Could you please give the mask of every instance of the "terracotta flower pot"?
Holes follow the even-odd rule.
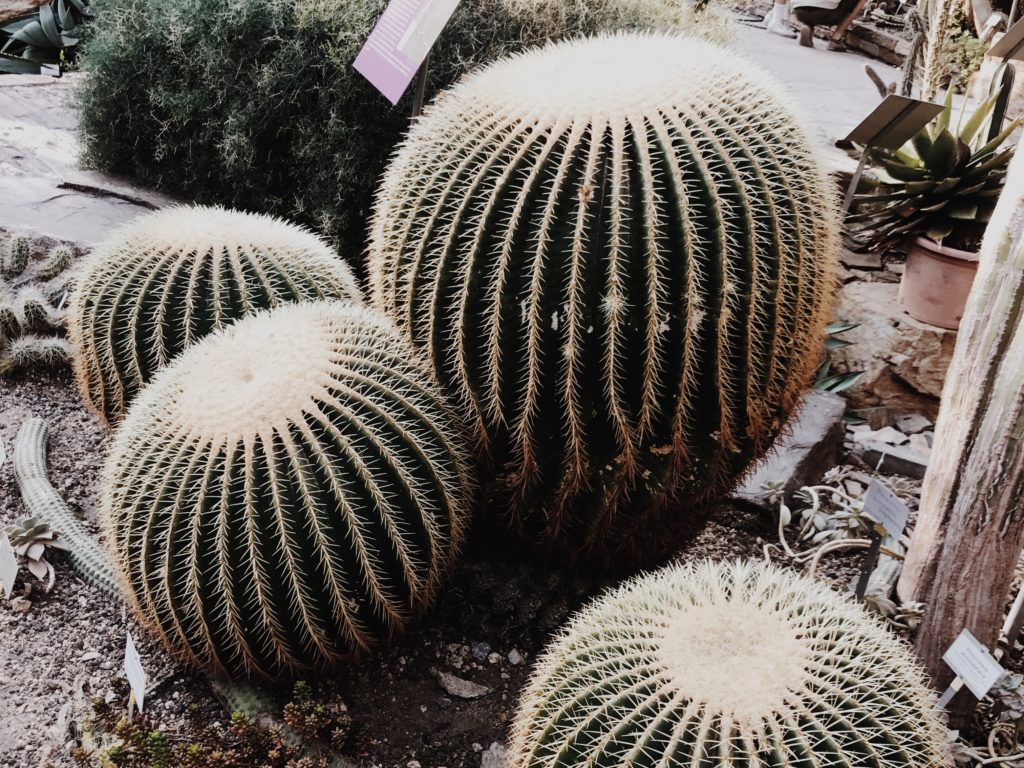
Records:
[[[929,324],[948,329],[957,329],[961,320],[978,265],[978,254],[942,246],[924,238],[917,238],[910,244],[899,291],[900,308],[913,318]]]

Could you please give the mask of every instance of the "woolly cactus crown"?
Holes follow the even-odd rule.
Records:
[[[479,446],[497,475],[495,506],[510,510],[510,523],[527,537],[579,553],[661,554],[687,522],[678,513],[680,501],[695,511],[727,489],[751,460],[765,451],[804,391],[818,360],[834,288],[838,219],[832,187],[817,160],[815,147],[777,84],[751,64],[709,43],[670,35],[624,34],[550,45],[494,64],[460,82],[431,106],[397,152],[378,195],[371,233],[371,277],[375,301],[428,355],[440,379],[476,416]]]
[[[393,635],[428,605],[462,540],[467,521],[470,489],[462,433],[421,360],[378,313],[346,303],[311,302],[286,306],[249,317],[213,334],[178,357],[141,392],[116,434],[104,471],[103,520],[126,590],[142,618],[159,633],[173,653],[216,673],[274,676],[305,667],[325,667]]]
[[[860,607],[817,582],[776,567],[750,563],[704,564],[676,565],[632,581],[583,610],[544,653],[523,696],[513,729],[510,764],[514,768],[682,765],[709,768],[825,766],[836,768],[936,768],[947,765],[946,733],[935,698],[911,652]]]
[[[361,302],[359,287],[347,266],[320,238],[303,228],[272,217],[213,207],[178,206],[145,215],[117,231],[83,260],[69,306],[69,334],[75,350],[75,366],[80,389],[88,406],[109,421],[119,420],[137,391],[174,356],[210,332],[249,314],[289,302],[319,299],[346,299]]]

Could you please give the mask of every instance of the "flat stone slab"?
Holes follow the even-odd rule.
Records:
[[[773,505],[769,502],[770,492],[764,487],[769,483],[782,483],[783,493],[787,499],[802,486],[812,484],[837,463],[844,436],[843,417],[846,407],[845,399],[832,393],[811,391],[807,394],[787,428],[767,455],[747,476],[743,482],[732,494],[734,498],[768,508]]]
[[[108,236],[110,232],[141,214],[173,202],[169,197],[139,188],[125,181],[79,169],[80,147],[77,135],[77,117],[72,105],[73,89],[83,76],[71,74],[58,79],[38,76],[0,75],[0,201],[0,229],[25,233],[31,236],[71,242],[87,249]]]

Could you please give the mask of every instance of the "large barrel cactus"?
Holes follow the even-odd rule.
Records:
[[[426,352],[441,380],[476,413],[480,447],[497,477],[494,487],[514,526],[529,538],[581,552],[652,554],[665,548],[684,525],[675,500],[694,510],[721,494],[777,434],[817,367],[833,286],[838,229],[834,195],[809,138],[777,84],[746,61],[709,43],[671,35],[621,35],[557,44],[494,64],[458,84],[433,104],[398,151],[379,192],[371,233],[373,300]]]
[[[858,605],[815,581],[775,567],[749,563],[674,566],[637,579],[584,609],[542,656],[523,695],[511,738],[510,768],[699,766],[703,768],[795,768],[802,765],[841,768],[936,768],[952,764],[946,753],[946,731],[936,700],[911,652]]]
[[[275,218],[219,208],[179,206],[166,209],[141,217],[114,234],[84,259],[69,307],[69,330],[79,388],[87,406],[110,423],[121,419],[132,398],[152,376],[185,348],[212,331],[246,315],[288,302],[319,299],[360,299],[360,291],[348,267],[320,238],[300,227]]]
[[[462,539],[470,502],[464,436],[424,363],[379,313],[338,301],[289,305],[250,317],[213,334],[178,357],[141,392],[117,431],[104,471],[103,522],[127,592],[141,616],[178,656],[215,674],[276,676],[302,668],[327,666],[393,635],[427,606]]]

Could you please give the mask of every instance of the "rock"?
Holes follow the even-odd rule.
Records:
[[[827,470],[836,464],[844,433],[842,421],[847,402],[841,397],[831,393],[809,392],[788,425],[766,457],[760,462],[733,493],[734,497],[765,507],[769,506],[769,492],[764,488],[767,483],[780,483],[787,498],[801,486],[813,483]]]
[[[521,665],[523,663],[524,659],[522,655],[517,649],[514,648],[508,653],[507,658],[509,663],[515,666]]]
[[[896,422],[896,427],[905,434],[910,435],[922,432],[932,426],[933,422],[922,415],[915,413],[902,415]]]
[[[908,437],[900,431],[890,426],[877,430],[860,431],[854,434],[853,440],[855,444],[876,442],[891,445],[902,445],[908,443]]]
[[[11,599],[9,603],[10,607],[15,613],[23,615],[28,614],[32,607],[32,602],[22,597],[16,597]]]
[[[487,656],[487,660],[489,664],[497,664],[501,659],[501,655],[495,652],[492,652]]]
[[[865,371],[859,383],[845,393],[852,411],[867,418],[869,409],[880,407],[895,410],[883,423],[892,424],[899,414],[916,413],[932,420],[937,415],[940,397],[956,341],[956,332],[939,328],[914,320],[900,310],[897,301],[898,285],[885,283],[856,281],[842,287],[836,319],[859,325],[842,335],[850,345],[830,353],[836,372]],[[872,426],[882,426],[876,420]]]
[[[928,466],[928,457],[920,454],[908,446],[895,446],[877,442],[860,443],[856,452],[867,465],[885,474],[896,474],[917,479],[923,479]]]
[[[490,744],[490,748],[481,755],[481,768],[506,768],[507,762],[507,751],[504,746],[497,742]]]
[[[443,671],[437,669],[435,675],[439,683],[449,695],[464,699],[474,699],[486,695],[491,692],[491,688],[464,679]]]
[[[480,662],[485,661],[492,651],[492,647],[486,642],[476,642],[471,644],[471,652],[475,660]]]
[[[910,435],[909,447],[922,456],[926,457],[930,457],[931,449],[932,447],[927,435],[921,433]]]
[[[6,24],[6,23],[35,10],[39,7],[46,4],[50,0],[0,0],[0,24]]]
[[[846,267],[858,269],[878,270],[882,268],[881,253],[857,252],[843,248],[840,254],[840,260]]]

